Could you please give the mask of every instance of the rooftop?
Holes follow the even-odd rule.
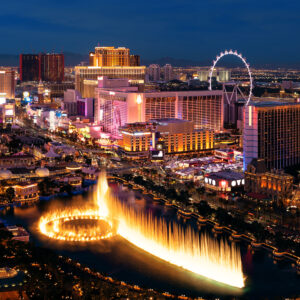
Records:
[[[30,154],[21,154],[19,155],[12,155],[4,156],[0,156],[0,160],[8,159],[12,159],[14,160],[19,159],[30,158],[34,158],[34,156]]]
[[[155,122],[161,124],[159,125],[164,125],[172,123],[185,123],[190,122],[192,121],[185,120],[174,118],[162,118],[160,119],[152,119],[148,122]]]
[[[239,180],[244,179],[244,175],[241,173],[230,171],[219,171],[221,172],[212,173],[208,176],[211,178],[218,179],[235,180]]]
[[[249,105],[257,107],[269,107],[284,106],[288,106],[299,105],[300,107],[300,103],[292,102],[285,102],[269,101],[261,101],[259,102],[250,102]]]

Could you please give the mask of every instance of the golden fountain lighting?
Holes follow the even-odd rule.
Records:
[[[106,194],[108,191],[108,187],[105,174],[102,174],[97,187],[95,196],[97,208],[79,209],[66,209],[62,211],[56,210],[58,211],[51,212],[40,218],[39,225],[39,229],[41,233],[53,239],[71,242],[86,242],[102,240],[112,237],[114,235],[112,231],[113,224],[110,219],[107,218],[108,214],[108,210],[105,202]]]
[[[235,244],[230,244],[224,240],[219,241],[206,234],[201,234],[190,226],[184,227],[174,222],[168,222],[150,213],[147,213],[142,210],[136,210],[110,195],[105,174],[102,174],[99,179],[95,196],[95,201],[97,205],[97,209],[78,210],[78,209],[62,212],[53,212],[44,216],[40,219],[39,226],[41,232],[50,238],[67,241],[95,241],[113,236],[115,232],[136,246],[153,255],[161,259],[184,269],[230,286],[240,288],[244,287],[244,279],[242,267],[240,251]],[[81,226],[65,226],[69,221],[84,220],[92,220],[106,223],[103,229],[103,224],[82,230]]]

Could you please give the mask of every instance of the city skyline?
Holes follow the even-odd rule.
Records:
[[[208,64],[216,54],[225,49],[236,49],[245,54],[248,60],[255,66],[263,66],[268,65],[294,67],[300,67],[299,41],[294,40],[294,32],[290,29],[295,28],[300,24],[296,13],[300,4],[295,1],[288,1],[283,8],[280,1],[265,1],[261,3],[254,1],[219,0],[213,3],[207,1],[199,3],[192,2],[166,1],[162,3],[155,1],[146,4],[135,1],[129,1],[125,7],[119,0],[112,4],[89,1],[84,7],[80,1],[53,1],[40,8],[37,1],[32,0],[25,3],[19,2],[17,12],[14,4],[7,3],[1,14],[1,32],[4,43],[0,54],[9,54],[48,52],[68,52],[84,54],[92,50],[95,45],[108,46],[112,45],[128,47],[138,54],[145,60],[155,60],[165,56],[180,59],[187,58],[192,61]],[[294,46],[287,47],[292,41]],[[25,16],[22,11],[27,11]]]
[[[24,1],[4,2],[0,15],[2,46],[0,52],[0,247],[0,299],[87,299],[100,300],[123,299],[279,299],[300,299],[300,43],[295,36],[300,24],[298,14],[300,3],[295,0],[217,0],[113,1],[80,0]]]

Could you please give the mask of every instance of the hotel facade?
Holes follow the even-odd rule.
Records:
[[[95,89],[95,122],[104,126],[104,130],[117,136],[119,128],[127,123],[147,122],[153,119],[171,118],[192,121],[195,129],[208,129],[220,132],[223,128],[223,95],[222,91],[202,91],[158,92],[148,92],[140,93],[136,87],[131,87],[126,79],[120,79],[112,80],[104,77],[99,80],[98,88]]]
[[[98,84],[98,77],[106,76],[110,78],[125,78],[130,80],[130,84],[135,85],[144,84],[145,80],[146,70],[146,66],[117,66],[113,67],[107,66],[102,67],[92,66],[75,66],[75,89],[79,91],[83,97],[94,97],[94,90]]]
[[[255,193],[259,195],[265,195],[275,200],[283,201],[283,204],[289,197],[290,199],[292,194],[293,188],[293,176],[285,173],[281,170],[275,170],[267,171],[265,164],[263,160],[258,160],[254,159],[250,164],[249,163],[245,172],[245,191],[248,193]]]
[[[257,103],[253,103],[246,107],[245,109],[243,143],[244,151],[244,168],[246,171],[248,165],[254,158],[259,159],[263,159],[268,170],[277,169],[284,169],[284,168],[300,164],[300,103],[265,102],[259,102]]]
[[[172,118],[164,118],[162,119],[151,120],[148,122],[140,122],[126,125],[120,128],[120,132],[122,135],[121,148],[127,156],[134,158],[148,157],[150,155],[157,158],[163,158],[165,154],[182,154],[194,152],[204,152],[211,151],[214,147],[214,134],[213,130],[206,129],[194,130],[194,122]]]
[[[97,86],[98,82],[97,81],[98,77],[105,76],[112,78],[125,78],[130,80],[130,84],[135,85],[140,85],[145,83],[146,70],[146,66],[140,66],[140,57],[137,55],[130,55],[130,49],[123,47],[116,48],[112,47],[100,47],[95,47],[95,51],[89,53],[89,66],[75,66],[75,89],[79,91],[84,98],[89,97],[94,97],[94,90]]]
[[[2,97],[8,99],[15,99],[15,71],[9,68],[1,68],[0,71],[0,95],[1,99]]]
[[[123,47],[117,47],[119,48],[111,47],[103,47],[97,46],[99,47],[95,47],[95,51],[94,52],[90,52],[89,59],[89,65],[92,66],[103,67],[132,66],[139,66],[140,64],[140,59],[139,55],[130,55],[130,49]]]

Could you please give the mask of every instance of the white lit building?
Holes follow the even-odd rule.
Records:
[[[234,188],[239,187],[244,185],[245,183],[244,175],[241,173],[230,171],[221,171],[219,172],[207,174],[205,178],[204,177],[205,188],[212,190],[218,191],[229,192]]]
[[[68,130],[69,126],[70,120],[67,115],[67,113],[63,111],[58,109],[56,110],[48,107],[40,106],[27,106],[27,114],[32,118],[34,123],[41,128],[49,129],[50,130],[54,131],[58,129],[61,129]]]
[[[0,104],[0,123],[5,124],[13,124],[15,121],[15,104],[13,103],[8,103],[4,102],[3,104]]]
[[[227,82],[231,80],[231,74],[230,70],[222,68],[215,68],[213,72],[212,77],[215,78],[216,81],[221,82]],[[198,72],[198,79],[201,81],[207,81],[209,80],[210,68],[200,68]]]
[[[100,76],[106,76],[110,78],[125,78],[129,80],[131,84],[136,85],[145,83],[146,68],[145,66],[123,66],[105,67],[87,66],[89,67],[81,66],[75,66],[75,89],[79,91],[83,97],[91,97],[92,95],[86,91],[85,85],[90,82],[85,80],[92,80],[90,87],[88,90],[92,89],[92,92],[96,86],[92,83]]]

